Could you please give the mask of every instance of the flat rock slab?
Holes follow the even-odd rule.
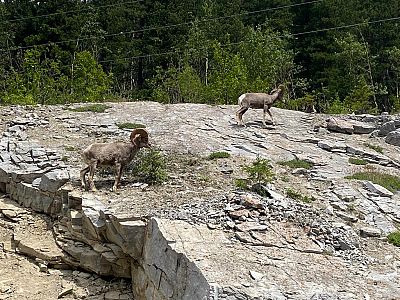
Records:
[[[184,253],[195,262],[210,283],[214,283],[221,287],[240,286],[241,291],[252,297],[271,296],[271,286],[278,286],[278,292],[285,294],[290,293],[294,299],[310,299],[314,295],[322,291],[343,299],[352,299],[351,294],[357,299],[362,299],[366,293],[373,299],[390,299],[391,295],[400,293],[400,286],[395,287],[392,283],[393,278],[385,280],[381,278],[374,285],[370,285],[367,278],[347,265],[339,258],[323,254],[314,253],[297,248],[288,243],[282,245],[282,238],[271,232],[270,241],[266,246],[253,246],[235,241],[229,234],[219,230],[210,230],[205,226],[194,226],[182,221],[158,220],[160,228],[171,246],[175,251]],[[295,235],[297,230],[288,226],[279,232],[288,237]],[[257,276],[257,280],[254,279],[254,274],[265,274]],[[399,274],[394,277],[399,280]],[[307,244],[307,241],[301,242]]]

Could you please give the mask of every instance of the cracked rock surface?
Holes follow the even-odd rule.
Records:
[[[51,193],[61,187],[52,178],[63,178],[74,197],[83,199],[92,210],[91,203],[97,203],[105,213],[122,219],[134,216],[140,218],[158,217],[159,227],[175,252],[183,253],[198,267],[212,287],[211,295],[220,299],[394,299],[400,294],[400,249],[386,242],[385,237],[400,224],[400,194],[368,182],[352,181],[344,177],[359,171],[369,170],[400,176],[400,157],[395,135],[399,124],[400,116],[329,116],[304,113],[271,108],[278,125],[262,128],[262,111],[250,110],[244,117],[247,127],[238,127],[234,119],[235,107],[188,104],[164,105],[152,102],[108,103],[111,107],[105,113],[73,112],[61,106],[27,108],[16,106],[2,108],[1,112],[3,136],[0,145],[0,177],[2,168],[9,170],[13,165],[36,164],[37,169],[14,174]],[[79,187],[79,171],[82,166],[79,152],[92,142],[128,140],[129,130],[118,129],[117,124],[127,122],[145,124],[150,134],[151,143],[162,150],[167,158],[169,180],[161,186],[149,186],[132,180],[125,173],[118,193],[108,192],[114,179],[112,173],[97,172],[95,182],[99,191],[95,193],[84,191]],[[267,192],[265,197],[235,188],[234,180],[245,176],[242,167],[251,163],[258,155],[271,161],[276,176],[272,183],[264,187]],[[21,232],[10,227],[15,244],[26,254],[50,263],[50,268],[64,263],[55,249],[39,239],[36,246],[29,243],[30,231]],[[18,223],[23,222],[24,213],[5,204],[1,208],[1,218]],[[301,159],[313,163],[313,168],[293,170],[277,163],[293,159]],[[310,203],[290,198],[286,193],[288,187],[315,200]],[[215,151],[225,151],[231,154],[230,158],[209,161],[206,156]],[[362,159],[369,163],[365,166],[349,164],[349,158]],[[112,292],[121,293],[110,289],[101,291],[95,296],[112,297]],[[370,145],[383,147],[383,153],[377,152]],[[10,147],[16,151],[8,158]],[[77,213],[72,218],[80,222]],[[78,297],[72,293],[64,297]],[[72,273],[68,280],[75,280]]]

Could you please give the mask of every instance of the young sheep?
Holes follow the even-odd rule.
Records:
[[[83,159],[88,166],[81,170],[80,173],[81,184],[84,189],[86,185],[85,175],[89,172],[88,178],[89,188],[92,192],[97,190],[94,184],[93,177],[96,170],[97,166],[114,166],[116,170],[116,175],[114,184],[111,191],[116,191],[120,181],[123,169],[128,165],[139,150],[139,149],[144,147],[149,148],[150,146],[148,139],[148,132],[144,129],[134,129],[130,136],[130,142],[95,143],[90,145],[83,151],[82,155]]]
[[[266,126],[265,117],[266,113],[268,113],[274,125],[274,121],[270,109],[275,102],[283,99],[284,87],[283,85],[279,85],[277,89],[272,90],[270,94],[262,93],[246,93],[241,95],[238,100],[239,108],[236,113],[236,117],[239,125],[244,125],[242,118],[243,114],[250,108],[257,109],[263,109],[264,114],[263,115],[263,125]]]

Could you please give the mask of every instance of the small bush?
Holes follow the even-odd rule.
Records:
[[[234,185],[238,188],[243,190],[247,190],[248,188],[248,180],[246,179],[235,179],[234,181]]]
[[[287,166],[294,169],[296,168],[300,168],[309,169],[313,167],[313,163],[304,160],[292,159],[294,160],[286,161],[281,161],[277,163],[284,166]]]
[[[155,149],[148,149],[139,151],[129,169],[128,172],[131,176],[136,177],[141,181],[150,184],[160,184],[166,181],[168,178],[166,166],[166,159],[159,150]]]
[[[222,158],[229,158],[231,156],[230,153],[222,151],[218,152],[215,152],[211,153],[208,157],[210,160]]]
[[[286,195],[291,198],[295,200],[299,200],[306,203],[312,203],[310,202],[315,201],[315,199],[314,197],[310,197],[302,194],[289,188],[287,189],[286,190]]]
[[[378,145],[374,145],[369,143],[364,143],[364,147],[365,146],[379,153],[383,154],[383,149],[382,147]]]
[[[75,108],[68,108],[68,110],[76,112],[90,112],[101,113],[105,112],[106,108],[107,109],[112,107],[104,104],[93,104],[91,105],[83,106]]]
[[[400,231],[396,231],[391,233],[387,236],[388,242],[389,242],[398,247],[400,247]]]
[[[117,125],[119,129],[133,129],[142,128],[146,128],[146,126],[142,124],[132,123],[127,122],[125,123],[116,123],[116,125]]]
[[[362,159],[352,158],[353,157],[349,158],[349,162],[350,164],[359,165],[367,165],[367,162],[364,160]]]
[[[77,149],[73,146],[65,146],[64,150],[65,149],[67,151],[74,151]]]
[[[262,196],[265,196],[265,190],[261,187],[265,184],[272,181],[274,174],[268,160],[260,158],[258,155],[256,159],[252,164],[248,166],[244,166],[243,169],[247,174],[248,178],[236,179],[234,181],[234,185],[239,188],[245,190],[252,190]]]
[[[384,187],[392,192],[396,192],[396,191],[400,190],[400,177],[388,174],[385,174],[377,172],[358,172],[350,176],[345,177],[346,179],[367,180]]]
[[[248,174],[249,179],[253,184],[256,183],[264,184],[272,181],[274,174],[272,170],[272,168],[269,163],[269,160],[261,158],[258,155],[256,159],[252,164],[253,165],[243,167],[244,171]]]

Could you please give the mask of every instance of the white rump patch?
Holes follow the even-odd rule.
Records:
[[[246,94],[243,94],[238,98],[239,102],[238,100],[239,103],[238,104],[240,105],[242,101],[246,96]]]

